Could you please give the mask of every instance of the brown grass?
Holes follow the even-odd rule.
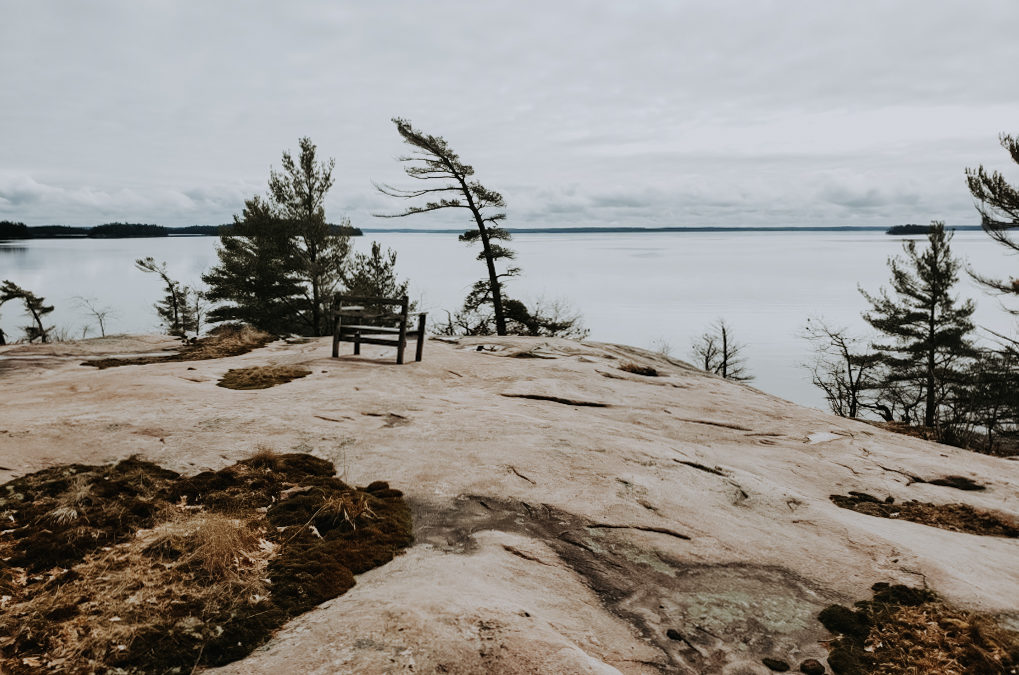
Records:
[[[106,466],[67,465],[36,472],[0,486],[0,509],[6,528],[0,547],[0,672],[13,674],[51,672],[191,672],[196,666],[224,664],[245,656],[288,619],[348,590],[355,582],[353,575],[385,563],[410,542],[411,516],[400,492],[381,482],[355,489],[341,482],[332,463],[306,454],[280,454],[263,447],[252,457],[222,470],[184,477],[137,458]]]
[[[836,637],[829,645],[829,664],[836,674],[903,675],[986,673],[1014,673],[1019,665],[1019,634],[1002,628],[991,617],[968,612],[948,605],[932,592],[925,589],[912,589],[875,583],[873,600],[858,602],[854,611],[842,606],[830,606],[819,615],[820,620]]]
[[[650,366],[641,365],[634,362],[624,362],[619,367],[620,370],[631,373],[644,376],[655,377],[659,375],[659,372],[654,368]]]
[[[111,358],[86,361],[81,364],[103,369],[113,367],[131,365],[142,365],[154,363],[204,360],[224,358],[243,354],[272,342],[276,337],[251,327],[245,326],[225,326],[215,330],[205,337],[184,346],[175,354],[160,356],[128,358]]]
[[[218,386],[231,389],[244,390],[263,389],[304,377],[312,373],[309,369],[298,366],[257,366],[230,370],[217,382]]]
[[[877,517],[909,521],[953,531],[982,535],[1019,538],[1019,524],[1012,518],[1003,514],[997,514],[960,503],[944,504],[936,504],[911,500],[906,502],[882,501],[864,493],[852,493],[848,496],[838,495],[831,495],[830,500],[840,507]]]

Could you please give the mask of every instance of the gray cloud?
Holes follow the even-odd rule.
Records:
[[[401,144],[388,118],[398,114],[448,139],[484,182],[506,194],[512,225],[889,224],[941,217],[951,222],[975,222],[975,214],[961,179],[963,167],[1005,159],[995,139],[1019,120],[1019,95],[1010,84],[1019,49],[1011,30],[1019,16],[1014,0],[978,0],[968,3],[895,2],[822,3],[670,2],[504,2],[278,3],[237,1],[205,4],[107,2],[67,2],[10,4],[0,29],[3,153],[0,157],[0,214],[35,224],[133,219],[165,223],[222,222],[240,210],[244,198],[264,189],[270,166],[304,134],[313,137],[323,155],[337,157],[336,182],[327,207],[333,221],[345,213],[361,226],[449,226],[448,219],[373,221],[370,213],[400,208],[373,192],[371,180],[399,183]]]

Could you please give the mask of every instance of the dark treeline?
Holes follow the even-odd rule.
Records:
[[[169,227],[152,224],[128,223],[110,223],[89,227],[61,225],[27,226],[22,222],[0,221],[0,240],[25,239],[80,238],[153,238],[184,235],[193,236],[218,236],[233,227],[233,224],[215,225],[197,225],[182,227]],[[361,229],[346,224],[329,224],[333,234],[347,236],[361,236]]]
[[[932,225],[910,224],[896,225],[891,227],[886,230],[886,234],[893,235],[929,235],[932,230]],[[947,228],[950,231],[960,230],[961,231],[974,231],[981,230],[982,226],[952,226]]]
[[[911,224],[906,224],[904,225],[897,225],[891,227],[885,232],[890,235],[928,235],[931,231],[931,225]]]

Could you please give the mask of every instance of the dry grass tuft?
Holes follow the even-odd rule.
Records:
[[[263,389],[304,377],[312,373],[309,369],[297,366],[259,366],[253,367],[229,370],[217,384],[221,387],[239,390]]]
[[[883,584],[874,585],[874,599],[857,603],[855,611],[839,606],[829,607],[820,614],[820,621],[837,636],[829,645],[829,664],[835,673],[878,675],[907,675],[983,673],[1014,673],[1019,665],[1019,634],[1004,629],[989,617],[968,612],[951,607],[930,591]]]
[[[377,517],[370,504],[366,494],[360,493],[345,492],[338,495],[331,496],[324,499],[320,508],[321,514],[327,517],[331,517],[337,522],[341,522],[349,526],[352,530],[356,530],[358,523],[374,519]]]
[[[246,464],[250,467],[271,470],[276,470],[279,465],[281,455],[268,445],[260,444],[256,446],[256,452],[247,460]]]
[[[249,521],[222,514],[183,509],[154,529],[150,536],[154,538],[146,549],[147,553],[200,572],[217,581],[231,577],[240,577],[243,568],[258,550],[263,533]]]
[[[619,367],[620,370],[639,375],[652,377],[656,377],[660,374],[655,368],[638,364],[634,362],[624,362]]]
[[[204,360],[224,358],[244,354],[272,342],[276,337],[244,324],[243,326],[224,326],[213,330],[205,337],[183,347],[178,353],[165,356],[99,359],[83,362],[82,365],[94,366],[100,369],[129,365],[141,365],[154,363]]]

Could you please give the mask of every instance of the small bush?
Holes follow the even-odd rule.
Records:
[[[229,370],[217,384],[221,387],[239,390],[263,389],[304,377],[311,374],[310,370],[301,367],[291,366],[258,366],[254,367]]]
[[[659,373],[655,368],[638,364],[633,362],[626,362],[618,366],[620,370],[631,373],[644,376],[655,377],[659,375]]]

